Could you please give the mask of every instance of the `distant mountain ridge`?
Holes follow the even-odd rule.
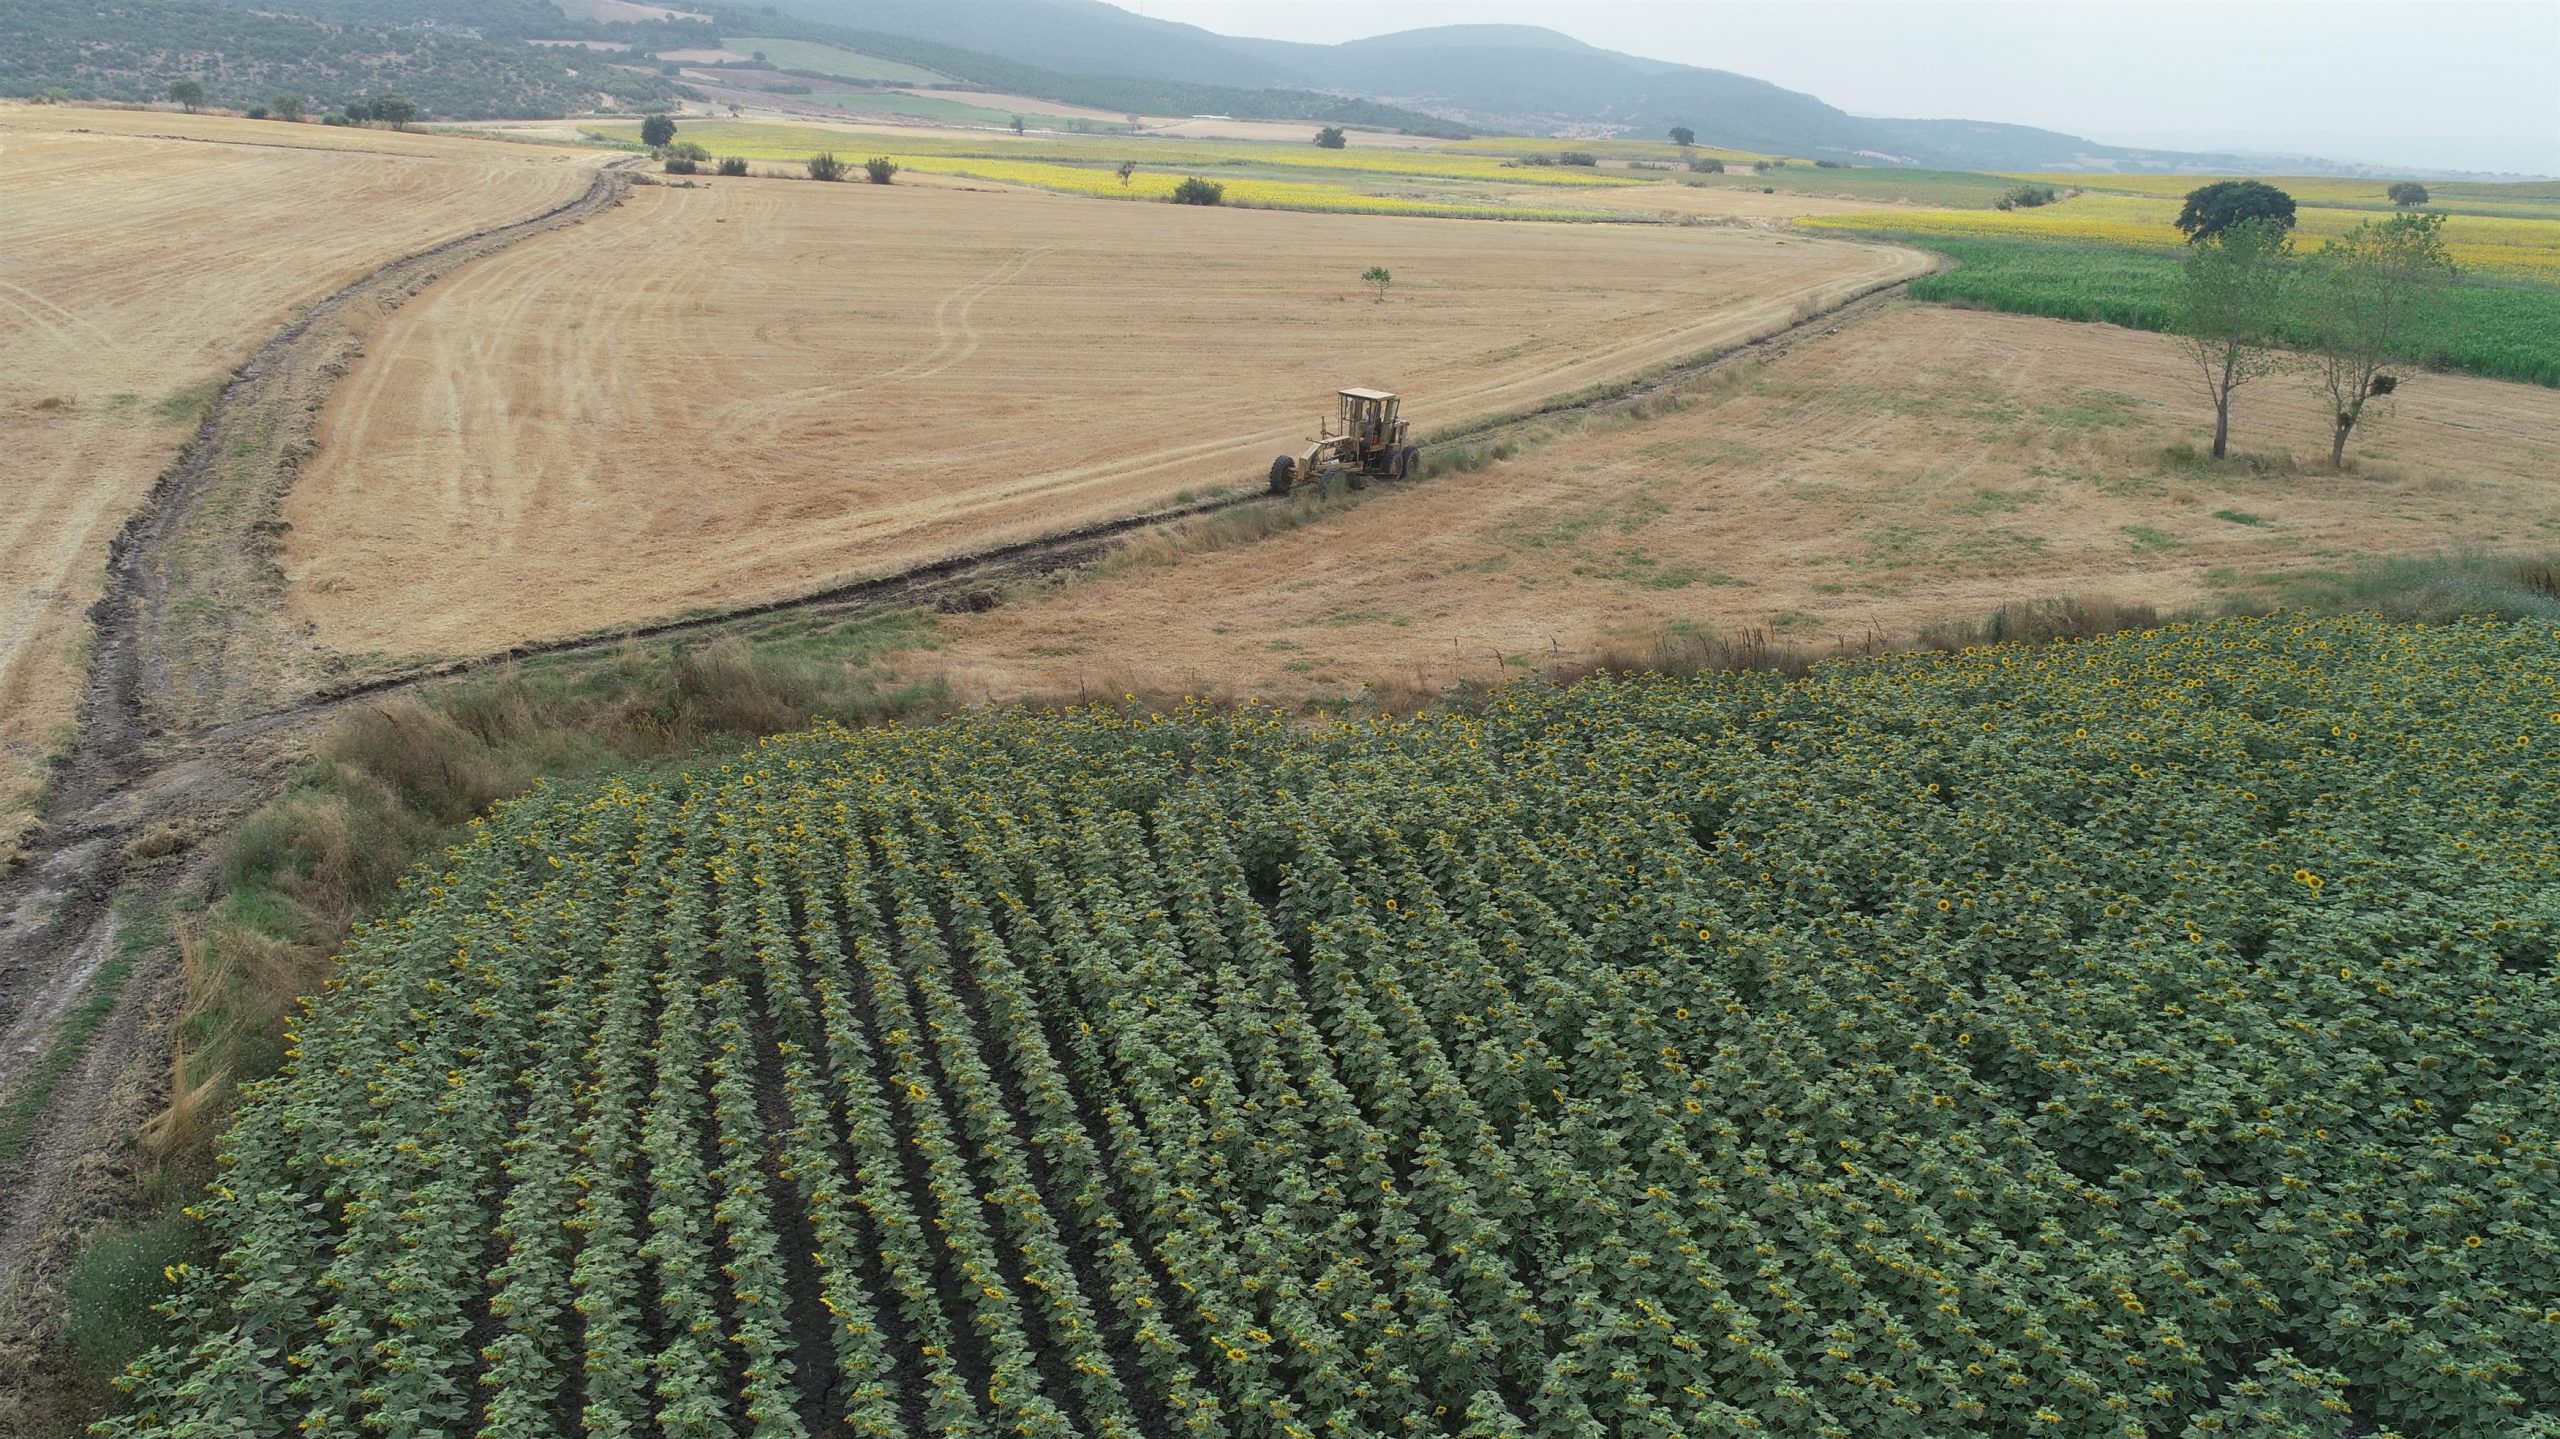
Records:
[[[1688,126],[1707,144],[1814,159],[1981,170],[2202,169],[2237,157],[2109,145],[2037,127],[1970,120],[1857,117],[1817,98],[1748,76],[1602,49],[1541,26],[1465,24],[1402,31],[1331,45],[1221,35],[1195,26],[1145,17],[1098,0],[778,0],[779,10],[813,20],[902,35],[1085,77],[1114,75],[1234,87],[1282,87],[1360,97],[1483,129],[1533,134],[1662,136],[1674,125]]]

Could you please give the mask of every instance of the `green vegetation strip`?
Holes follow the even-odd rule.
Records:
[[[2182,256],[2179,252],[2090,243],[2028,239],[1962,238],[1878,230],[1865,233],[1949,255],[1961,266],[1913,280],[1910,292],[1917,298],[2151,330],[2166,329],[2177,292]],[[2441,296],[2442,320],[2404,359],[2502,379],[2560,387],[2560,287],[2470,281],[2453,286]]]
[[[133,1371],[134,1409],[102,1434],[405,1432],[730,1434],[2189,1434],[2520,1435],[2560,1407],[2560,1310],[2551,1307],[2560,1147],[2560,794],[2560,639],[2546,622],[2424,626],[2278,615],[2061,645],[1828,665],[1795,682],[1760,674],[1510,688],[1471,712],[1307,727],[1270,712],[983,714],[942,726],[788,736],[693,770],[542,791],[501,809],[355,940],[228,1138],[222,1179],[195,1207],[222,1260],[177,1269],[179,1340]]]

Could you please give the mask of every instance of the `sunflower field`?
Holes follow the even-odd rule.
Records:
[[[2276,616],[2052,646],[1833,664],[1806,678],[1625,679],[1501,691],[1465,713],[1312,723],[1263,711],[992,713],[933,728],[802,733],[689,772],[542,792],[500,809],[353,942],[295,1026],[287,1068],[248,1099],[197,1216],[220,1259],[170,1271],[178,1343],[137,1363],[108,1435],[871,1436],[1801,1436],[2552,1435],[2560,1408],[2560,634],[2547,625]]]

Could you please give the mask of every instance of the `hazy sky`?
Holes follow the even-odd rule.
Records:
[[[2560,0],[1813,0],[1112,0],[1124,8],[1232,34],[1324,42],[1429,25],[1490,21],[1545,25],[1599,46],[1747,74],[1816,95],[1856,114],[2010,120],[2120,142],[2306,149],[2395,163],[2560,171]]]

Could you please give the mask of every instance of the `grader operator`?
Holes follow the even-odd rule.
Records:
[[[1338,413],[1334,421],[1319,421],[1319,431],[1304,454],[1276,456],[1269,470],[1270,493],[1286,496],[1302,485],[1327,483],[1339,477],[1354,488],[1365,488],[1371,478],[1402,479],[1419,472],[1419,448],[1408,441],[1408,423],[1399,417],[1398,395],[1372,389],[1348,388],[1339,391]]]

